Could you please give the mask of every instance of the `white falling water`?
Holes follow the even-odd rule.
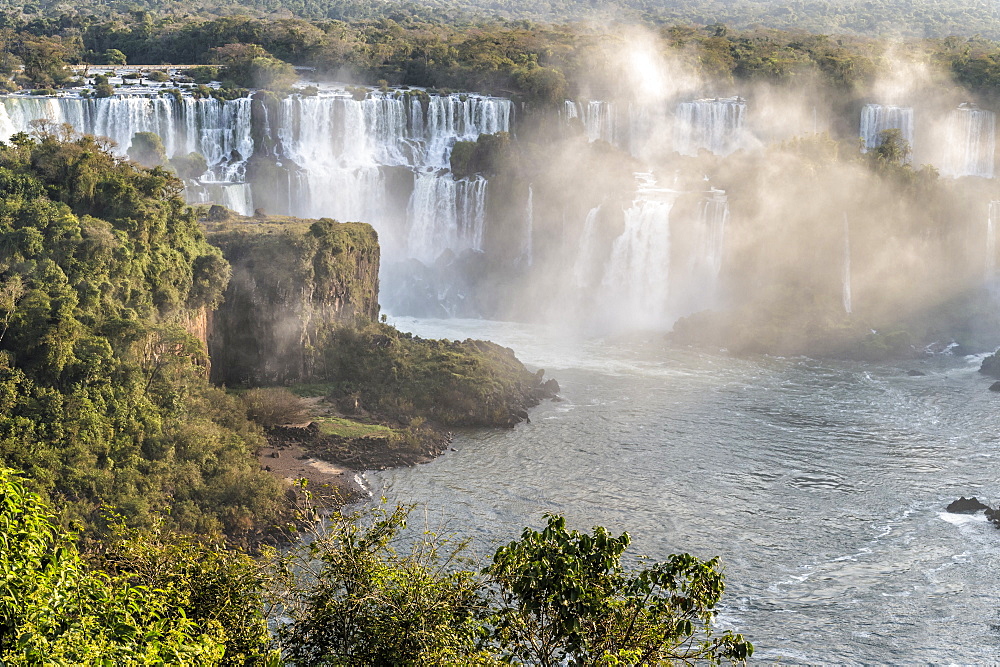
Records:
[[[214,201],[248,214],[254,209],[245,180],[246,162],[254,152],[251,111],[264,113],[259,125],[275,142],[279,166],[288,169],[287,210],[273,213],[367,221],[374,225],[391,251],[407,252],[407,240],[421,258],[446,249],[481,248],[485,215],[485,181],[478,179],[457,182],[446,171],[456,141],[477,139],[479,135],[509,131],[514,108],[510,100],[476,95],[435,95],[370,92],[362,101],[341,92],[325,92],[312,96],[292,95],[282,100],[275,115],[249,98],[223,102],[215,99],[131,94],[117,94],[108,98],[6,96],[0,99],[0,140],[30,129],[30,121],[44,118],[55,123],[68,123],[79,132],[109,137],[125,155],[136,132],[154,132],[161,137],[169,158],[199,152],[208,162],[210,169],[188,188],[191,201]],[[418,219],[403,221],[388,200],[387,170],[394,168],[410,171],[415,185],[409,209]],[[449,211],[442,222],[430,223],[427,211]],[[408,180],[395,178],[394,189]],[[442,229],[444,223],[452,226],[446,234]],[[421,229],[430,236],[420,239]]]
[[[254,212],[254,207],[251,189],[249,183],[219,183],[208,182],[188,184],[188,199],[193,203],[213,203],[221,205],[244,216],[251,216]]]
[[[431,264],[446,248],[458,252],[468,249],[482,250],[485,221],[485,206],[488,182],[483,178],[454,180],[449,172],[419,172],[416,176],[414,189],[409,201],[407,212],[410,227],[408,232],[407,245],[408,256]]]
[[[863,141],[862,151],[865,152],[878,146],[882,141],[881,132],[889,129],[900,129],[903,138],[912,146],[914,138],[913,125],[913,109],[909,107],[873,104],[866,104],[862,110],[860,124],[860,136]]]
[[[311,217],[328,216],[343,220],[361,220],[374,224],[391,255],[398,254],[431,262],[444,250],[481,249],[485,214],[485,180],[455,181],[449,172],[451,150],[457,141],[478,139],[479,135],[509,131],[513,108],[510,100],[473,95],[430,96],[423,101],[416,95],[373,93],[360,102],[347,95],[326,93],[315,96],[292,96],[283,100],[278,121],[279,152],[302,170],[292,184],[291,205],[293,214]],[[401,167],[412,171],[414,184],[402,229],[386,205],[385,167]]]
[[[613,243],[607,269],[602,282],[609,310],[620,321],[639,327],[661,327],[667,324],[668,297],[670,292],[670,215],[678,193],[649,186],[640,187],[632,206],[624,213],[624,231]]]
[[[572,271],[573,283],[576,287],[583,288],[589,287],[593,281],[594,265],[596,260],[595,256],[597,249],[597,226],[600,210],[600,205],[590,210],[586,217],[577,254]]]
[[[958,108],[952,110],[947,119],[947,137],[941,173],[951,177],[974,176],[989,178],[994,177],[994,164],[996,120],[994,112],[980,109],[968,104],[964,104]]]
[[[156,96],[127,94],[98,99],[75,97],[27,97],[21,96],[0,98],[0,135],[7,140],[14,132],[31,131],[32,121],[47,120],[56,124],[68,124],[80,133],[109,138],[120,155],[126,155],[136,132],[153,132],[161,137],[168,159],[196,152],[204,156],[209,168],[188,191],[189,201],[216,201],[246,215],[253,212],[248,186],[243,182],[246,162],[252,156],[254,148],[251,136],[251,98],[243,98],[230,101],[184,97],[179,100],[170,95]]]
[[[991,201],[989,205],[989,212],[987,217],[986,238],[986,253],[985,272],[987,278],[993,278],[996,272],[996,260],[997,246],[996,229],[998,221],[1000,221],[1000,201]]]
[[[525,224],[524,241],[522,253],[522,259],[527,266],[531,266],[533,262],[533,245],[534,223],[533,187],[529,183],[525,215]]]
[[[705,99],[677,104],[674,126],[674,150],[683,155],[697,156],[699,150],[704,149],[718,155],[728,155],[742,147],[744,139],[743,128],[746,116],[746,103],[740,97]]]
[[[110,138],[117,146],[120,155],[126,154],[133,136],[139,132],[151,132],[161,136],[168,159],[194,152],[202,154],[208,162],[210,180],[222,182],[241,179],[246,160],[254,153],[251,135],[251,99],[245,98],[224,102],[212,98],[200,99],[185,97],[178,100],[172,96],[152,97],[136,95],[116,95],[108,98],[90,99],[75,97],[6,97],[1,99],[6,122],[1,125],[6,139],[16,131],[29,131],[33,120],[46,119],[54,123],[71,125],[77,132]]]
[[[842,286],[842,300],[845,313],[849,315],[852,314],[851,268],[851,255],[849,229],[847,214],[845,212],[843,218],[844,240],[844,252],[843,263]]]
[[[610,143],[615,143],[619,136],[619,130],[617,120],[616,106],[610,102],[593,100],[589,101],[575,102],[567,100],[564,105],[564,115],[565,119],[579,118],[583,126],[587,137],[590,142],[600,140]]]

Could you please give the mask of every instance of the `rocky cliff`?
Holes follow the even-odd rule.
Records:
[[[258,385],[283,384],[310,379],[316,362],[316,355],[335,324],[377,319],[379,310],[378,297],[379,247],[377,235],[367,223],[339,223],[329,219],[314,221],[274,217],[209,224],[206,229],[209,241],[220,247],[233,269],[224,302],[211,319],[208,340],[212,363],[212,379],[215,383]]]

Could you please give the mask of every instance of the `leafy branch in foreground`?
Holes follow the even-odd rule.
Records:
[[[493,616],[494,640],[505,660],[541,665],[614,665],[659,664],[700,660],[743,662],[753,653],[752,643],[729,631],[714,637],[710,626],[725,587],[717,558],[704,562],[688,554],[671,555],[667,560],[637,571],[627,571],[619,560],[631,541],[627,532],[615,538],[602,527],[595,527],[592,536],[566,529],[564,517],[546,514],[547,525],[541,532],[526,527],[521,538],[499,549],[486,572],[502,604]]]
[[[281,631],[286,657],[295,664],[441,664],[632,665],[698,661],[742,663],[753,654],[753,645],[742,636],[728,631],[715,636],[710,627],[725,586],[717,559],[703,561],[684,553],[636,571],[624,568],[619,560],[631,540],[626,533],[616,538],[598,526],[591,536],[566,529],[564,517],[547,516],[547,526],[541,532],[526,528],[520,539],[498,549],[491,565],[480,572],[462,569],[464,542],[457,545],[428,532],[407,541],[403,553],[396,550],[410,508],[398,507],[391,511],[379,507],[366,514],[333,520],[327,532],[311,542],[299,558],[287,609],[292,622]],[[305,587],[294,591],[296,580]]]

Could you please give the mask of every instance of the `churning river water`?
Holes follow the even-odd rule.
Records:
[[[659,334],[626,339],[575,340],[562,333],[527,325],[471,320],[419,320],[398,317],[396,327],[428,338],[485,338],[514,348],[522,362],[559,380],[563,402],[545,402],[531,412],[531,422],[509,430],[478,430],[456,433],[452,451],[426,465],[366,474],[370,485],[393,501],[418,503],[430,527],[472,537],[484,554],[517,537],[524,525],[541,526],[543,512],[564,513],[570,526],[584,531],[597,524],[633,535],[632,550],[658,560],[678,550],[723,560],[728,584],[718,625],[742,632],[756,644],[755,661],[865,663],[982,663],[1000,660],[1000,533],[981,515],[946,515],[943,507],[961,495],[975,495],[989,504],[1000,502],[1000,395],[987,391],[990,381],[977,372],[980,359],[938,355],[902,364],[869,364],[768,357],[743,359],[670,347]],[[908,377],[909,369],[921,370],[926,376]]]

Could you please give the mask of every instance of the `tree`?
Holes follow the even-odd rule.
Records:
[[[204,633],[171,603],[172,591],[131,585],[126,579],[90,569],[78,553],[75,536],[58,528],[51,510],[37,494],[25,490],[25,480],[9,469],[0,468],[0,524],[3,547],[0,551],[0,663],[10,665],[63,664],[218,664],[224,648],[211,633]]]
[[[717,558],[704,562],[688,554],[679,554],[635,572],[626,571],[619,560],[631,540],[627,532],[615,538],[602,527],[595,527],[592,536],[565,529],[565,518],[547,514],[547,526],[540,532],[526,527],[520,540],[499,549],[486,572],[495,585],[501,603],[490,624],[495,628],[494,641],[505,659],[539,665],[652,664],[698,660],[743,662],[753,653],[752,643],[729,632],[714,637],[710,625],[725,587]]]
[[[104,52],[103,57],[105,64],[115,66],[122,66],[127,64],[127,59],[125,54],[121,51],[117,49],[108,49]]]
[[[883,130],[879,134],[880,140],[878,145],[868,153],[877,162],[889,165],[903,165],[909,161],[911,150],[909,142],[904,138],[901,130],[896,128]]]
[[[294,69],[291,65],[274,57],[258,44],[231,43],[211,50],[210,58],[212,62],[224,68],[222,75],[225,80],[239,86],[281,90],[288,89],[297,79]]]
[[[134,134],[128,152],[129,158],[146,167],[153,167],[164,164],[167,160],[166,151],[160,136],[151,132],[139,132]]]
[[[619,561],[630,540],[626,533],[616,538],[598,526],[590,536],[566,530],[563,517],[548,516],[548,525],[541,533],[526,527],[520,539],[498,550],[491,566],[479,572],[462,569],[461,549],[427,532],[406,541],[408,548],[402,555],[393,549],[410,508],[395,507],[333,520],[332,531],[310,542],[304,554],[293,562],[285,608],[294,621],[280,631],[286,657],[294,664],[358,665],[423,665],[427,664],[638,665],[701,661],[743,663],[754,649],[740,634],[713,635],[710,624],[724,587],[717,559],[705,562],[685,553],[636,571],[627,571]]]
[[[381,507],[365,515],[335,518],[328,532],[311,541],[297,569],[308,568],[293,584],[285,609],[294,621],[280,630],[286,657],[295,665],[412,665],[489,664],[489,658],[475,646],[482,630],[477,618],[480,602],[475,574],[466,570],[446,570],[455,554],[444,558],[435,537],[426,533],[415,541],[409,553],[398,554],[392,545],[405,524],[409,508],[400,506],[390,512]],[[307,586],[296,591],[296,582]]]

